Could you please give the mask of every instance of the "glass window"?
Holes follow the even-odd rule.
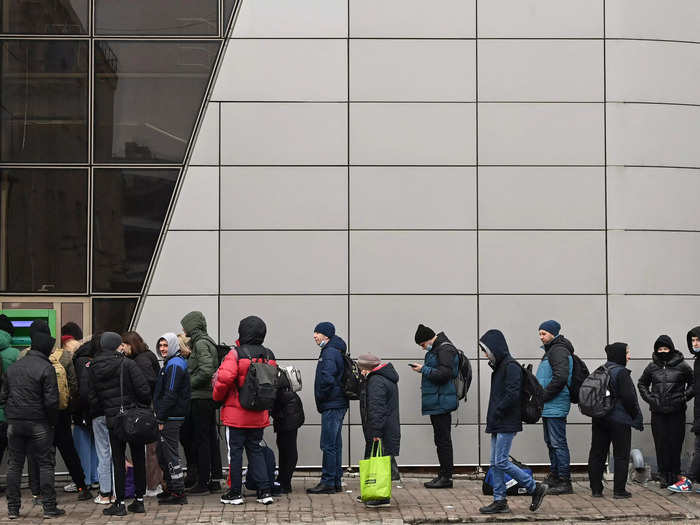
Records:
[[[87,262],[88,171],[77,169],[0,169],[0,291],[29,293],[44,292],[51,294],[57,293],[86,292]]]
[[[96,0],[95,22],[97,34],[104,35],[209,35],[218,36],[218,0]]]
[[[224,0],[224,31],[226,30],[233,14],[235,6],[240,0]]]
[[[178,175],[178,169],[95,169],[93,180],[93,292],[106,292],[137,293],[141,291],[158,239]]]
[[[112,331],[120,334],[130,329],[131,319],[135,310],[137,302],[137,298],[111,298],[109,299],[93,299],[92,303],[93,333]]]
[[[7,34],[45,34],[49,35],[64,34],[86,34],[88,26],[88,0],[41,0],[37,1],[17,0],[0,0],[0,32]]]
[[[0,161],[11,162],[54,163],[87,161],[88,67],[88,44],[84,41],[55,40],[51,41],[25,40],[0,40]]]
[[[159,42],[95,41],[95,161],[99,163],[181,163],[197,117],[203,99],[219,46],[219,41]]]

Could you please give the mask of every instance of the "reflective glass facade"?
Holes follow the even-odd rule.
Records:
[[[137,306],[202,108],[219,53],[238,1],[227,0],[40,0],[0,0],[0,293],[11,295],[67,294],[93,296],[94,329],[126,329]]]

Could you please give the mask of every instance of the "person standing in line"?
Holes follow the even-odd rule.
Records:
[[[321,322],[314,327],[313,339],[321,349],[315,373],[314,393],[317,410],[321,415],[321,426],[320,447],[323,453],[321,478],[318,484],[305,491],[310,494],[331,494],[342,491],[342,426],[349,404],[344,392],[342,381],[345,367],[343,356],[347,350],[346,343],[335,332],[335,326],[329,322]]]
[[[7,479],[7,494],[8,516],[12,520],[20,517],[21,500],[20,487],[23,467],[26,458],[38,460],[39,465],[39,481],[44,518],[60,517],[65,514],[64,510],[57,507],[55,487],[55,450],[53,446],[53,428],[56,423],[58,408],[58,387],[55,369],[49,360],[49,356],[55,344],[55,339],[51,336],[48,324],[44,321],[36,320],[30,326],[31,347],[23,359],[19,359],[7,369],[0,393],[0,406],[4,407],[8,422],[8,438],[9,460]]]
[[[694,358],[693,374],[694,416],[691,431],[695,434],[693,459],[687,476],[667,488],[673,492],[692,492],[695,484],[695,492],[700,493],[700,463],[700,359],[697,358],[700,354],[700,326],[696,326],[687,333],[687,346],[689,351]]]
[[[274,406],[270,414],[273,419],[273,427],[276,434],[276,440],[278,451],[278,460],[279,466],[277,480],[281,494],[287,494],[292,492],[292,479],[298,460],[297,439],[298,429],[305,423],[305,416],[302,401],[298,394],[292,390],[287,374],[280,373],[280,384]]]
[[[457,376],[459,358],[455,347],[443,331],[436,335],[432,329],[420,323],[415,334],[414,340],[425,352],[424,364],[414,363],[410,364],[413,370],[421,374],[421,385],[422,415],[429,415],[434,435],[434,441],[437,451],[440,468],[438,476],[424,484],[425,488],[434,489],[452,488],[453,484],[452,478],[454,467],[451,433],[452,412],[458,408],[457,392],[455,387],[454,380]]]
[[[642,414],[639,408],[637,395],[629,370],[625,367],[630,358],[630,349],[626,343],[617,342],[605,346],[607,358],[606,366],[610,375],[610,391],[614,401],[613,409],[604,418],[592,418],[592,437],[588,464],[589,480],[593,498],[603,497],[603,475],[611,443],[613,447],[614,467],[614,482],[613,499],[628,499],[633,495],[626,490],[626,486],[631,447],[631,427],[643,431]]]
[[[648,364],[638,382],[638,390],[643,400],[648,403],[651,411],[651,424],[656,453],[660,488],[666,488],[682,480],[681,471],[681,453],[685,435],[686,411],[687,403],[694,395],[694,385],[693,372],[679,351],[675,349],[673,342],[669,336],[661,335],[655,340],[652,362]]]
[[[167,347],[165,362],[155,386],[154,405],[160,433],[160,438],[157,444],[157,453],[161,468],[166,475],[167,485],[167,495],[158,499],[160,505],[179,505],[187,503],[187,498],[184,493],[184,476],[180,461],[179,448],[179,441],[180,429],[189,410],[191,392],[189,375],[186,361],[181,357],[177,336],[173,333],[166,333],[161,337],[166,341]]]
[[[574,347],[569,340],[559,333],[561,326],[557,321],[547,320],[539,326],[539,336],[544,354],[536,372],[537,379],[544,390],[544,407],[542,416],[544,440],[548,448],[550,461],[550,473],[545,480],[549,488],[548,494],[555,495],[572,494],[573,490],[570,475],[570,454],[566,434],[567,418],[571,405],[570,388],[572,379]]]
[[[14,326],[8,317],[4,314],[0,314],[0,361],[2,373],[6,372],[9,368],[19,357],[20,351],[11,346],[14,333]],[[1,463],[8,445],[7,430],[8,426],[4,408],[0,406],[0,463]],[[3,487],[0,491],[4,491]]]
[[[522,431],[521,406],[523,371],[520,365],[510,354],[504,335],[498,330],[491,330],[486,332],[479,340],[480,347],[492,370],[487,417],[486,433],[491,435],[491,467],[493,471],[493,490],[494,500],[490,505],[479,508],[481,514],[510,513],[506,496],[505,474],[516,480],[531,496],[530,511],[534,512],[540,507],[548,489],[548,484],[536,482],[531,475],[525,472],[510,461],[510,452],[513,441],[517,433]]]
[[[125,483],[126,479],[125,456],[127,442],[122,437],[122,430],[119,426],[119,417],[121,406],[130,407],[138,404],[147,405],[151,403],[151,392],[148,384],[137,364],[132,360],[125,357],[122,352],[122,338],[118,333],[106,332],[100,337],[100,349],[88,366],[88,376],[92,388],[89,393],[90,404],[94,407],[101,406],[105,414],[111,448],[114,477],[115,500],[112,506],[103,510],[103,515],[114,516],[125,516],[128,511],[134,513],[145,513],[143,498],[146,490],[145,455],[145,448],[142,443],[128,442],[134,471],[135,491],[135,500],[126,508],[125,503]]]
[[[213,454],[220,454],[219,450],[213,450],[214,435],[217,431],[215,423],[217,406],[212,398],[212,378],[218,367],[218,356],[216,345],[207,332],[207,324],[204,315],[198,311],[193,311],[184,316],[181,321],[181,325],[186,336],[190,338],[190,347],[191,353],[187,361],[191,387],[191,396],[190,413],[186,423],[185,434],[190,436],[193,455],[197,463],[197,483],[186,490],[191,495],[201,495],[210,493],[211,471],[214,463]]]
[[[221,418],[226,427],[229,446],[229,468],[231,483],[230,490],[220,498],[221,503],[239,505],[245,503],[242,494],[242,456],[244,447],[248,458],[248,475],[255,479],[257,494],[257,502],[268,505],[274,502],[271,492],[273,481],[269,477],[263,452],[263,431],[269,424],[269,410],[254,411],[242,407],[240,400],[239,393],[245,384],[250,369],[253,363],[264,362],[276,367],[275,355],[263,345],[266,334],[266,325],[260,317],[250,316],[240,321],[238,329],[240,345],[228,353],[218,370],[213,390],[213,400],[223,403]]]

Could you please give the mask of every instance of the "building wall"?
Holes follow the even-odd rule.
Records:
[[[177,329],[180,317],[194,308],[206,313],[211,333],[230,343],[236,339],[238,320],[251,313],[268,322],[268,343],[283,364],[294,363],[302,369],[307,423],[300,432],[300,465],[320,465],[319,418],[313,400],[313,376],[318,350],[310,336],[317,321],[332,320],[354,356],[370,351],[394,363],[400,375],[402,439],[401,465],[429,465],[437,463],[428,418],[420,415],[419,377],[405,365],[423,357],[412,336],[419,321],[444,332],[472,358],[476,376],[467,403],[460,406],[453,434],[456,464],[488,462],[489,445],[484,432],[490,370],[477,351],[477,336],[490,328],[501,328],[518,360],[536,365],[542,354],[537,336],[538,322],[554,317],[591,369],[603,361],[605,342],[623,340],[631,345],[633,379],[639,378],[659,334],[668,333],[684,353],[686,330],[700,323],[700,222],[696,205],[700,187],[700,91],[700,4],[691,0],[459,0],[244,0],[211,98],[136,328],[152,343],[162,332]],[[530,425],[515,442],[513,454],[532,464],[548,462],[539,425]],[[586,464],[590,437],[589,420],[573,408],[568,432],[573,461]],[[345,458],[355,464],[364,450],[357,404],[352,402],[345,430]],[[633,444],[653,456],[650,428],[633,434]]]

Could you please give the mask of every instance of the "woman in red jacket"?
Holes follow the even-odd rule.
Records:
[[[248,459],[248,473],[254,477],[257,483],[257,501],[266,505],[274,502],[271,494],[272,480],[268,476],[261,444],[264,428],[270,425],[268,410],[256,411],[243,408],[240,402],[239,393],[244,384],[252,362],[266,362],[276,367],[275,355],[262,345],[266,334],[266,325],[259,317],[251,316],[241,320],[238,328],[240,345],[229,352],[219,368],[215,378],[213,390],[213,400],[225,403],[221,409],[221,420],[227,428],[229,451],[231,486],[229,491],[221,497],[221,503],[238,505],[244,502],[241,492],[242,484],[242,452],[245,447]]]

